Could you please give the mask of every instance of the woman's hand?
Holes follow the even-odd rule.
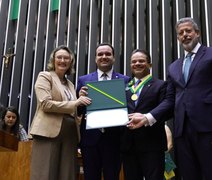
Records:
[[[83,86],[83,88],[82,86],[79,92],[79,97],[82,96],[87,96],[88,92],[87,94],[88,87],[87,86]]]
[[[90,104],[91,104],[91,99],[89,97],[85,96],[80,96],[76,101],[76,106],[85,105],[86,106]]]

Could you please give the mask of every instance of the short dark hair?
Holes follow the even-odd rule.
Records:
[[[147,61],[150,65],[151,63],[151,57],[148,51],[147,51],[143,49],[137,49],[133,50],[133,52],[131,54],[131,56],[136,53],[139,52],[145,54],[147,58]]]
[[[101,44],[97,45],[96,50],[101,46],[108,46],[112,49],[112,53],[114,57],[114,49],[112,45],[109,43],[105,42],[103,43],[99,43]]]
[[[47,65],[47,70],[50,71],[54,71],[55,69],[55,55],[57,51],[61,50],[61,49],[66,51],[70,54],[71,62],[70,68],[67,70],[66,74],[69,75],[70,75],[70,74],[75,72],[74,68],[75,60],[74,54],[68,47],[64,45],[61,45],[57,47],[51,52],[49,61]]]

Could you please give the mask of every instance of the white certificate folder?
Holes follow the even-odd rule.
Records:
[[[103,128],[108,127],[122,126],[126,125],[129,120],[128,117],[128,113],[126,99],[125,84],[123,79],[113,79],[115,80],[85,82],[87,87],[88,87],[88,95],[92,100],[92,101],[91,105],[87,106],[86,128],[87,129]]]

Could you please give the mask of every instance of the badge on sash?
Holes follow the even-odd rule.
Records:
[[[131,100],[136,101],[138,98],[137,94],[133,94],[131,97]]]

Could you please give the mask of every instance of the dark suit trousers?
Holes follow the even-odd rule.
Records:
[[[112,140],[107,138],[107,133],[111,133],[106,131],[106,132],[102,134],[97,144],[90,146],[82,146],[81,149],[83,159],[84,177],[85,180],[102,180],[101,176],[103,175],[104,176],[104,180],[119,180],[120,164],[120,151],[119,142],[116,143]]]
[[[76,126],[74,120],[70,118],[69,120],[68,118],[63,120],[63,121],[60,133],[56,138],[50,138],[38,136],[34,136],[32,150],[31,173],[30,180],[76,180],[77,172],[77,150],[78,138]]]
[[[143,177],[145,177],[145,180],[163,180],[164,178],[165,159],[165,155],[164,151],[147,151],[149,152],[136,151],[137,147],[133,148],[130,148],[132,149],[128,152],[123,153],[123,158],[124,178],[126,180],[143,180]]]
[[[186,117],[182,136],[178,138],[175,139],[176,149],[177,165],[179,168],[181,175],[183,178],[183,180],[212,180],[212,132],[197,132],[192,126],[189,119],[187,118]],[[204,114],[203,117],[204,119]]]

